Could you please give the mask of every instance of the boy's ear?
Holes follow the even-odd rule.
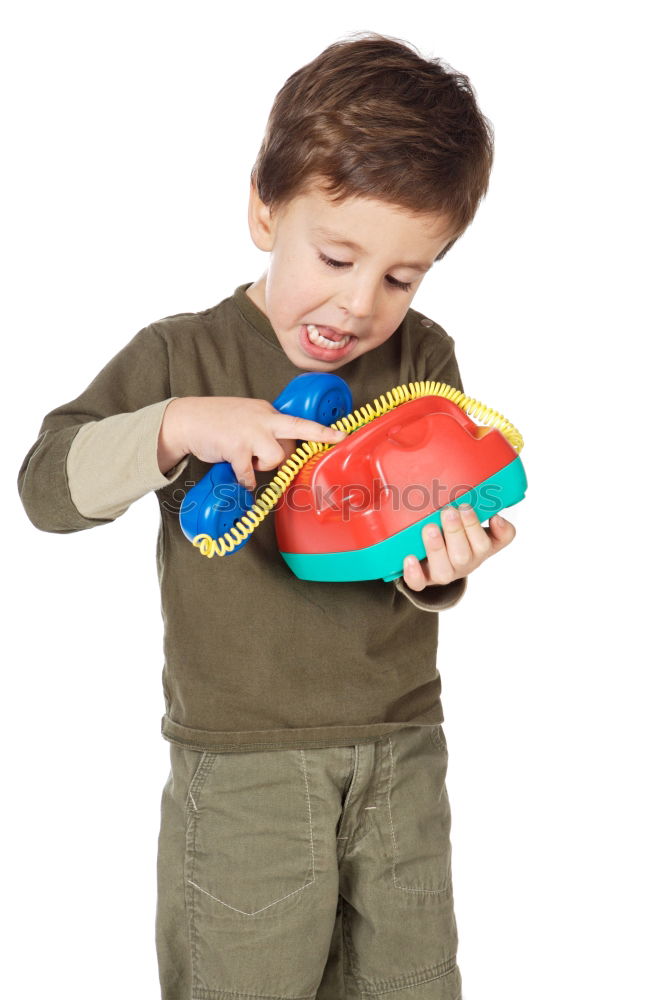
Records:
[[[273,219],[269,207],[261,200],[253,181],[251,179],[248,212],[248,220],[251,238],[258,248],[265,251],[271,251],[273,246]]]

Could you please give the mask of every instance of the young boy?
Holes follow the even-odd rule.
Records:
[[[248,488],[264,486],[301,439],[337,443],[344,435],[311,421],[280,414],[271,403],[297,373],[340,371],[358,406],[405,382],[433,378],[463,389],[450,335],[410,306],[424,275],[466,229],[486,191],[492,159],[492,130],[479,111],[469,81],[397,40],[369,33],[334,44],[288,79],[276,98],[250,182],[249,226],[253,242],[271,255],[265,273],[210,309],[167,317],[145,327],[111,360],[77,399],[48,413],[19,473],[19,490],[29,518],[43,531],[70,532],[112,522],[143,494],[155,490],[161,517],[157,555],[165,633],[163,736],[170,742],[171,772],[163,792],[158,854],[157,948],[162,996],[168,1000],[227,1000],[245,997],[339,1000],[401,992],[422,1000],[459,1000],[461,989],[451,874],[450,813],[445,783],[447,759],[436,657],[438,612],[460,601],[469,573],[514,538],[514,526],[496,516],[484,530],[472,511],[447,512],[424,532],[427,559],[406,558],[402,580],[312,584],[294,577],[278,553],[271,524],[262,524],[241,551],[205,560],[182,534],[177,513],[186,491],[217,461],[227,460]]]

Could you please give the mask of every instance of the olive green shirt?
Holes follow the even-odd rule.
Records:
[[[271,748],[340,746],[369,741],[407,725],[438,725],[443,719],[437,663],[438,611],[456,604],[466,590],[466,580],[412,592],[402,580],[318,584],[294,577],[279,553],[270,516],[256,529],[248,543],[230,556],[205,559],[185,537],[179,525],[179,507],[185,493],[211,467],[190,454],[164,476],[157,465],[157,444],[164,410],[172,398],[191,396],[240,396],[273,400],[301,370],[288,359],[266,315],[246,296],[247,282],[218,304],[204,311],[167,316],[143,328],[119,351],[76,399],[48,412],[19,472],[18,487],[28,518],[42,531],[69,533],[113,522],[139,497],[154,491],[159,511],[157,566],[164,626],[163,691],[166,705],[161,728],[165,738],[186,747],[221,752]],[[350,386],[356,408],[398,385],[421,379],[439,380],[463,390],[451,338],[440,326],[411,308],[388,341],[336,369]],[[275,476],[273,471],[256,472],[257,492]]]

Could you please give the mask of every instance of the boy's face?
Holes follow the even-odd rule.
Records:
[[[413,215],[398,206],[357,196],[335,205],[317,185],[272,214],[251,185],[249,211],[250,231],[256,246],[271,253],[267,272],[247,289],[247,295],[267,315],[288,358],[298,367],[310,371],[332,371],[385,342],[400,325],[426,272],[455,235],[440,215]],[[325,345],[321,336],[341,346]]]

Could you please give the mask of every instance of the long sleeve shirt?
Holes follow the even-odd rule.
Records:
[[[280,556],[269,516],[240,550],[227,557],[204,558],[180,530],[179,507],[186,492],[211,467],[190,454],[163,475],[157,463],[157,443],[165,409],[172,399],[187,396],[240,396],[273,400],[300,371],[287,357],[267,316],[246,296],[247,282],[218,304],[206,310],[164,317],[142,329],[116,354],[77,398],[49,412],[21,466],[17,485],[31,523],[43,531],[66,533],[113,523],[139,498],[153,491],[158,507],[157,567],[164,629],[162,736],[185,747],[219,752],[275,748],[337,746],[369,741],[407,725],[436,725],[444,720],[437,667],[438,612],[457,603],[466,591],[466,579],[414,592],[402,580],[320,583],[297,579]],[[463,390],[451,338],[439,325],[411,308],[389,340],[337,369],[350,387],[356,408],[400,384],[423,379],[442,381]],[[258,491],[274,477],[273,471],[255,473]]]

